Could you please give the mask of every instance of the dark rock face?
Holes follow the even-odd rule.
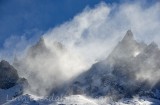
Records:
[[[17,70],[6,61],[2,60],[0,63],[0,88],[3,89],[7,89],[14,86],[19,78],[18,73],[17,75]]]

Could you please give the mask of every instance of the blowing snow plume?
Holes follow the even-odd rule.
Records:
[[[101,48],[103,47],[98,47],[96,46],[101,46],[100,41],[99,39],[97,42],[95,38],[92,38],[92,41],[89,35],[85,40],[82,36],[79,36],[84,33],[84,30],[87,30],[92,25],[94,29],[101,23],[98,23],[97,19],[100,20],[98,15],[106,14],[107,12],[107,15],[109,11],[108,7],[105,7],[105,4],[101,4],[100,6],[93,10],[86,10],[81,14],[73,19],[73,21],[64,24],[58,28],[52,29],[55,30],[62,30],[58,32],[64,32],[64,33],[50,32],[44,35],[44,38],[41,38],[38,43],[33,46],[29,48],[24,58],[20,59],[16,59],[14,63],[15,67],[18,69],[20,74],[27,78],[31,86],[31,91],[32,91],[40,95],[47,95],[51,90],[51,89],[55,88],[64,83],[67,82],[81,73],[88,69],[89,66],[94,62],[95,62],[96,57],[97,58],[101,56],[98,56],[105,52],[106,49]],[[95,51],[90,54],[87,53],[86,50],[91,51],[93,47],[100,48],[98,49],[99,51],[97,55]],[[90,17],[94,17],[94,19],[88,22],[87,21]],[[60,34],[65,34],[65,30],[68,35],[61,36],[63,35]],[[56,34],[57,37],[53,37],[52,33]],[[72,27],[77,27],[73,25],[77,25],[79,26],[75,29]],[[100,11],[100,12],[97,16],[95,13]],[[81,24],[83,20],[87,23]],[[106,17],[101,17],[103,20],[107,17],[105,16]],[[84,34],[84,38],[86,36],[87,37],[87,32],[86,35]],[[71,37],[74,33],[75,37]],[[82,47],[85,45],[86,43],[86,47]],[[84,55],[88,55],[88,57],[86,56]],[[47,82],[50,81],[49,83]],[[63,30],[64,27],[64,31]]]
[[[65,23],[50,30],[44,34],[42,39],[36,44],[33,47],[29,48],[26,54],[23,58],[17,60],[14,64],[19,71],[20,74],[27,78],[31,86],[31,90],[38,94],[42,95],[46,95],[53,88],[55,88],[67,81],[72,80],[72,78],[83,72],[89,68],[92,64],[98,61],[107,57],[112,50],[111,50],[121,38],[124,34],[128,28],[133,28],[132,29],[135,34],[135,39],[140,40],[144,39],[147,43],[153,40],[159,44],[158,32],[160,34],[159,26],[160,28],[159,17],[160,17],[158,13],[160,12],[159,3],[157,3],[147,8],[143,8],[142,4],[136,2],[131,4],[129,3],[125,3],[118,6],[114,5],[110,6],[104,3],[101,3],[94,8],[93,9],[87,8],[81,13],[76,16],[71,20]],[[134,56],[136,56],[140,52],[135,52]],[[149,36],[152,35],[152,38]],[[0,54],[3,55],[4,53]]]
[[[20,60],[15,61],[14,64],[20,70],[19,73],[27,78],[29,82],[31,87],[31,91],[32,91],[39,95],[47,95],[51,90],[52,89],[57,87],[66,82],[78,74],[82,72],[86,69],[85,66],[85,64],[83,60],[80,56],[76,55],[75,54],[70,52],[59,42],[54,42],[50,47],[46,46],[45,41],[42,37],[37,44],[36,44],[27,50],[29,51],[27,52],[25,57]]]

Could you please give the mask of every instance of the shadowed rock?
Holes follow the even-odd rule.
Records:
[[[18,73],[17,75],[17,70],[6,61],[4,60],[3,59],[0,63],[0,88],[3,89],[7,89],[14,86],[18,80],[19,78]]]

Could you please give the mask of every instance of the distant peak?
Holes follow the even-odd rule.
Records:
[[[0,62],[0,67],[7,67],[11,65],[7,62],[8,61],[3,60]]]
[[[63,46],[61,42],[55,41],[54,40],[54,45],[56,45],[58,47],[62,47]]]
[[[43,37],[44,36],[40,37],[39,41],[34,45],[34,48],[45,47],[45,41]]]
[[[153,48],[157,48],[159,46],[154,42],[155,41],[151,42],[148,46]]]
[[[1,60],[0,64],[9,64],[7,61],[3,60]]]
[[[133,34],[131,30],[128,30],[127,33],[128,35],[132,35],[133,37]]]
[[[134,40],[134,38],[133,34],[131,30],[128,30],[126,33],[126,34],[123,39],[123,41]]]
[[[43,36],[41,36],[38,42],[40,44],[44,44],[44,40]]]
[[[46,46],[45,41],[43,37],[40,37],[39,41],[34,45],[32,46],[31,47],[28,52],[28,55],[32,57],[33,57],[39,54],[40,53],[42,53],[48,51],[47,47]]]

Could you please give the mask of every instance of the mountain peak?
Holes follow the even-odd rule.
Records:
[[[158,46],[154,41],[152,42],[147,46],[146,51],[149,52],[155,51],[155,49],[158,49]]]
[[[40,37],[39,42],[38,40],[37,45],[40,45],[38,46],[44,45],[45,42],[43,37],[44,36]]]
[[[19,78],[18,74],[16,69],[6,61],[4,60],[3,59],[0,63],[0,89],[7,89],[12,87],[15,86],[15,85]]]
[[[150,43],[149,46],[157,48],[158,46],[154,41]]]
[[[9,67],[10,65],[7,61],[3,60],[0,62],[0,67]]]
[[[48,50],[46,46],[45,41],[43,37],[40,37],[39,41],[34,45],[32,46],[31,47],[28,51],[28,54],[26,55],[33,57],[34,57],[40,53],[43,54],[41,53],[48,52]]]
[[[57,41],[55,41],[54,44],[55,47],[60,49],[64,49],[64,47],[62,43]]]
[[[122,40],[124,41],[133,40],[134,40],[134,38],[133,34],[131,30],[128,30],[126,33],[126,34]]]
[[[40,37],[39,41],[33,46],[33,49],[43,49],[44,50],[46,48],[45,41],[43,37],[44,36]]]

